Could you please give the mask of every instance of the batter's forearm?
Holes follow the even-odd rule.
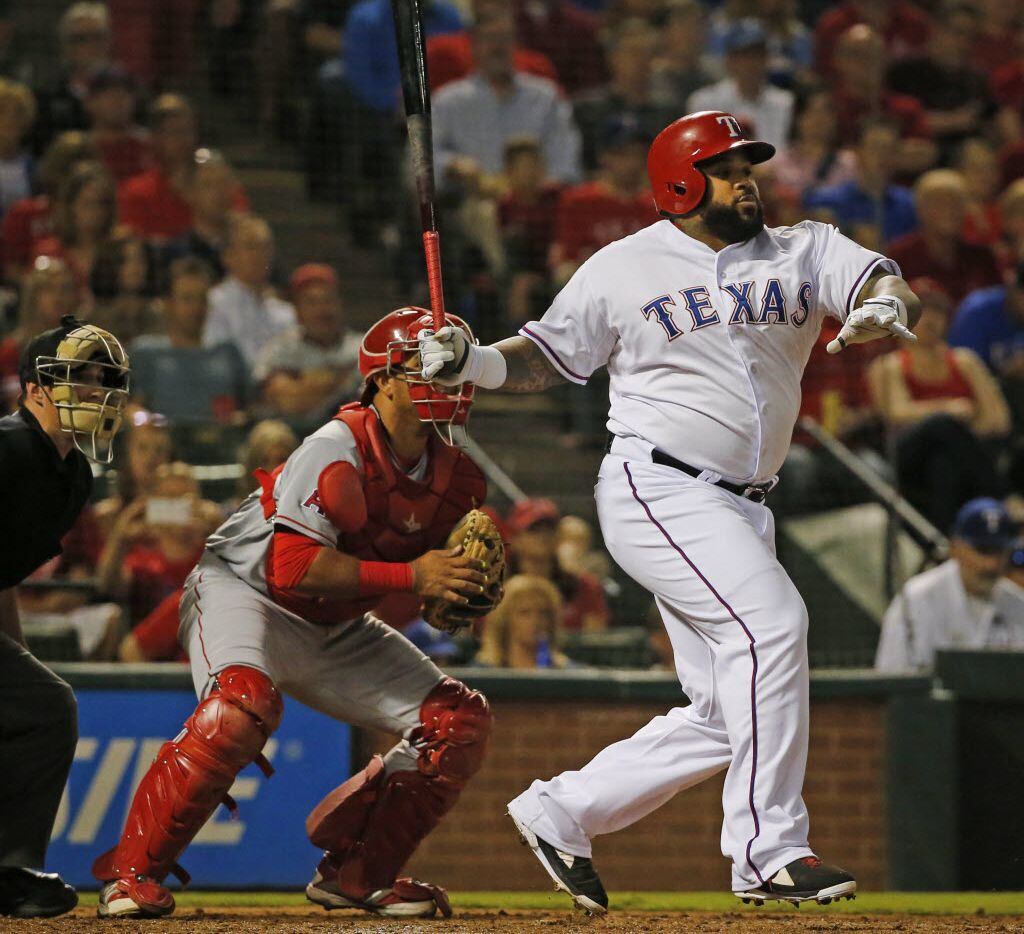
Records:
[[[540,392],[564,380],[534,342],[521,336],[515,336],[491,345],[503,354],[507,367],[507,377],[500,389],[511,392]]]
[[[893,275],[881,275],[867,282],[862,299],[885,295],[894,296],[902,300],[906,306],[908,319],[907,326],[912,329],[919,320],[921,312],[921,304],[919,299],[903,278]]]

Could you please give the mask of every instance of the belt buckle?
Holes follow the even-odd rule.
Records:
[[[776,475],[764,483],[754,484],[747,485],[743,492],[743,497],[759,504],[764,503],[768,494],[778,485],[779,479]]]

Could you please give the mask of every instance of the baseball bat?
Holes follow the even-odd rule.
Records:
[[[440,259],[440,243],[435,214],[435,191],[430,100],[420,0],[392,0],[408,137],[419,204],[428,285],[434,330],[444,327],[445,311]]]

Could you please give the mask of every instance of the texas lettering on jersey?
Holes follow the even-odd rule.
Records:
[[[768,228],[749,240],[716,251],[663,220],[601,249],[578,269],[542,317],[523,326],[519,333],[535,343],[562,377],[583,384],[598,367],[606,367],[610,378],[608,430],[621,437],[635,437],[681,460],[739,482],[765,482],[777,473],[786,454],[800,403],[800,380],[826,314],[844,321],[875,269],[899,273],[895,263],[851,240],[830,225],[807,221],[790,227]]]
[[[721,290],[732,300],[732,308],[727,320],[728,324],[788,324],[801,328],[807,321],[811,312],[812,285],[808,280],[801,283],[793,300],[788,300],[780,279],[768,279],[761,290],[754,280],[733,284],[723,284]],[[708,286],[697,286],[678,290],[692,326],[691,332],[722,323],[722,319],[712,302]],[[685,333],[685,319],[678,324],[675,316],[678,306],[673,294],[663,294],[645,303],[640,310],[646,319],[657,321],[665,332],[667,338],[670,342]]]

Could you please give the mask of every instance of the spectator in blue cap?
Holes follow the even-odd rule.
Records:
[[[908,580],[885,614],[874,667],[892,672],[932,669],[937,650],[1024,649],[1024,591],[1005,578],[1017,531],[1003,503],[990,497],[970,500],[958,512],[952,528],[948,561]]]
[[[737,21],[724,36],[726,78],[693,92],[687,103],[687,111],[721,110],[735,115],[749,135],[769,142],[780,150],[785,148],[789,139],[795,97],[791,91],[772,85],[769,81],[768,37],[760,21],[751,17]]]

